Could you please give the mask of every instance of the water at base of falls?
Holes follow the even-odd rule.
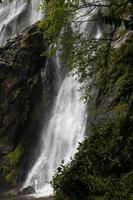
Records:
[[[52,197],[54,192],[53,189],[52,185],[50,183],[48,184],[47,184],[41,189],[36,190],[35,193],[31,194],[25,195],[27,198],[25,199],[32,199],[39,198],[40,199],[42,197],[46,198],[47,196],[49,200],[49,197]]]
[[[42,130],[42,140],[41,153],[37,160],[29,172],[26,180],[23,186],[24,188],[29,186],[33,186],[35,188],[36,194],[32,196],[40,197],[43,196],[48,196],[53,193],[52,187],[49,183],[51,180],[55,172],[59,166],[62,162],[65,164],[69,162],[71,157],[73,157],[75,153],[78,146],[78,142],[83,141],[85,129],[86,117],[86,106],[81,99],[82,95],[80,90],[79,92],[79,84],[75,80],[75,76],[67,76],[64,80],[60,88],[57,96],[55,101],[55,105],[53,111],[52,116],[49,122],[47,130]]]
[[[36,190],[36,193],[29,195],[30,196],[38,198],[41,197],[48,197],[53,195],[53,189],[50,183],[46,184],[45,185],[43,188],[39,189]]]

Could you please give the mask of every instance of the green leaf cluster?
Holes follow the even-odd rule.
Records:
[[[74,14],[73,10],[75,6],[76,6],[78,2],[74,0],[75,1],[72,1],[68,0],[67,2],[64,0],[50,0],[48,1],[44,0],[42,4],[42,9],[44,9],[45,17],[44,21],[42,22],[41,27],[42,25],[45,31],[45,37],[52,43],[59,39],[60,33],[63,27],[65,27],[66,24],[70,23]]]
[[[79,150],[74,159],[70,164],[62,168],[62,170],[56,174],[53,180],[53,184],[55,191],[55,199],[66,200],[79,200],[83,199],[94,200],[100,199],[105,200],[128,200],[132,199],[133,193],[133,131],[133,122],[128,112],[126,116],[121,115],[113,121],[109,121],[101,127],[93,127],[91,136],[84,141],[80,146],[78,150]]]

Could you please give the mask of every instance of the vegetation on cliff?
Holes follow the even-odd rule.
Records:
[[[91,126],[91,131],[88,130],[90,134],[80,146],[74,160],[69,164],[58,169],[59,170],[53,180],[53,184],[55,191],[55,199],[81,200],[82,199],[103,200],[122,199],[131,200],[133,197],[133,129],[133,114],[132,110],[133,102],[133,72],[131,55],[133,48],[133,40],[131,36],[125,44],[118,49],[112,49],[109,65],[109,76],[108,83],[104,83],[104,76],[102,76],[102,66],[100,66],[100,80],[98,79],[99,84],[98,89],[100,93],[93,103],[95,102],[93,109],[88,111],[93,113],[89,116],[95,115],[93,123]]]
[[[49,55],[53,55],[59,46],[63,47],[63,53],[62,58],[67,60],[66,64],[74,68],[81,82],[88,81],[91,77],[92,85],[86,84],[85,88],[86,94],[85,98],[88,103],[88,112],[89,118],[86,132],[87,136],[84,142],[80,145],[77,153],[74,158],[68,165],[59,167],[58,171],[54,177],[52,182],[54,189],[54,198],[57,200],[120,200],[133,200],[133,114],[132,110],[133,104],[133,71],[132,64],[133,36],[129,29],[132,29],[132,25],[128,19],[132,12],[133,0],[128,0],[104,1],[100,5],[98,0],[91,3],[85,0],[80,1],[44,0],[42,6],[46,13],[45,19],[37,25],[30,27],[26,32],[19,35],[11,40],[2,48],[0,48],[0,88],[1,92],[0,97],[0,159],[0,173],[1,185],[6,184],[8,187],[15,186],[20,182],[19,179],[24,173],[21,168],[28,169],[27,163],[29,151],[28,147],[33,145],[37,138],[33,123],[38,119],[33,117],[38,114],[38,106],[32,118],[32,133],[27,135],[24,128],[27,126],[28,119],[34,104],[34,91],[37,91],[40,83],[40,70],[45,60],[42,54],[46,55],[46,46],[44,42],[44,35],[51,47]],[[79,14],[81,20],[83,16],[80,10],[88,7],[87,17],[91,14],[92,19],[87,20],[106,25],[108,31],[103,31],[103,37],[99,39],[94,38],[92,34],[82,34],[80,31],[80,25],[85,22],[74,17]],[[52,94],[53,82],[53,72],[49,72],[47,92]],[[125,30],[121,29],[120,25],[122,21],[127,24]],[[93,14],[93,9],[98,10],[97,14]],[[73,24],[75,30],[73,31],[71,24]],[[91,93],[93,87],[94,93]],[[29,140],[32,135],[32,141]],[[25,164],[20,166],[21,162]]]
[[[61,48],[62,54],[62,58],[65,62],[69,68],[73,69],[78,74],[78,78],[80,82],[88,81],[88,79],[95,79],[98,68],[101,56],[105,66],[103,74],[105,79],[108,79],[107,70],[108,72],[109,54],[112,43],[117,39],[125,32],[121,26],[122,22],[128,24],[128,27],[125,26],[127,31],[132,29],[132,19],[130,19],[133,9],[132,3],[133,4],[132,0],[104,1],[100,2],[96,0],[91,2],[89,1],[59,1],[61,0],[53,1],[48,1],[44,0],[42,6],[46,13],[45,18],[39,25],[44,28],[45,32],[45,36],[48,40],[51,46],[50,50],[49,55],[55,54],[56,50]],[[87,83],[85,89],[87,93],[86,99],[88,99],[91,88],[97,83],[93,80],[93,85]],[[95,38],[96,34],[96,26],[101,27],[102,37],[98,39]],[[80,30],[86,26],[85,30],[86,29],[91,30],[90,32]],[[119,35],[117,31],[115,31],[119,29]],[[88,26],[84,25],[88,23]]]
[[[126,27],[127,19],[132,14],[132,1],[103,1],[102,5],[95,1],[92,3],[87,3],[88,1],[57,1],[45,1],[48,11],[47,9],[46,21],[44,21],[43,25],[46,29],[46,36],[52,44],[56,42],[59,44],[59,42],[65,47],[63,56],[68,58],[68,64],[75,68],[81,82],[87,80],[91,77],[93,86],[88,88],[88,84],[85,88],[86,92],[86,98],[88,101],[88,112],[89,118],[87,128],[87,137],[83,143],[80,146],[77,153],[72,161],[68,165],[59,167],[57,172],[52,181],[55,193],[54,194],[54,198],[58,200],[79,200],[83,199],[98,200],[119,200],[129,200],[133,199],[133,151],[132,147],[133,143],[133,114],[132,110],[133,102],[133,71],[132,64],[133,36],[129,29],[132,29],[132,25]],[[104,38],[98,40],[89,35],[81,34],[78,28],[74,34],[70,27],[70,23],[76,24],[78,26],[85,21],[75,21],[75,14],[85,7],[100,8],[105,8],[106,12],[101,13],[101,9],[98,13],[99,14],[91,16],[93,21],[97,20],[99,23],[108,24],[108,31],[103,33]],[[95,96],[89,96],[92,87],[95,88]],[[125,24],[125,30],[120,27],[122,20]],[[66,27],[63,33],[59,36],[62,27]],[[91,11],[86,14],[90,15]],[[53,48],[52,53],[56,50]],[[129,20],[129,25],[132,21]]]

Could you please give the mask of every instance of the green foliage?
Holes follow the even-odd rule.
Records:
[[[116,1],[112,0],[109,2],[104,1],[99,5],[98,1],[91,2],[86,0],[76,0],[72,1],[70,0],[66,1],[58,0],[48,0],[50,1],[43,0],[42,4],[42,8],[45,12],[45,20],[39,24],[44,28],[45,36],[51,46],[50,52],[45,53],[45,55],[52,56],[56,54],[56,50],[60,48],[62,53],[62,58],[64,62],[70,69],[74,69],[74,73],[78,74],[77,78],[79,82],[88,82],[88,79],[92,79],[91,84],[87,84],[81,89],[85,90],[85,99],[88,100],[92,89],[96,83],[98,67],[102,65],[101,72],[104,77],[104,82],[101,84],[105,84],[108,80],[108,67],[110,50],[111,46],[111,42],[115,39],[114,35],[116,31],[117,21],[121,21],[126,14],[131,12],[129,12],[129,8],[133,8],[129,1],[121,0],[123,1],[118,0]],[[94,15],[92,11],[86,13],[82,12],[82,9],[87,8],[91,10],[94,4],[95,5],[93,11],[98,8],[103,8],[102,7],[106,9],[106,14],[111,20],[110,27],[108,24],[108,30],[101,39],[97,40],[98,39],[93,38],[91,34],[84,34],[80,32],[80,25],[85,22],[80,17],[86,15],[86,19],[92,14],[92,20],[96,21],[97,23],[102,22],[102,18],[104,17],[104,13],[100,12]],[[79,17],[77,19],[77,13]],[[98,19],[101,18],[101,21]]]
[[[111,112],[113,117],[105,119],[102,124],[98,124],[92,127],[91,134],[80,146],[77,153],[72,161],[68,165],[59,167],[57,173],[53,179],[53,185],[55,193],[54,198],[58,200],[129,200],[133,199],[133,115],[132,111],[133,99],[133,86],[132,55],[131,55],[133,47],[131,36],[119,49],[112,48],[112,42],[114,42],[118,35],[117,34],[118,26],[121,21],[132,13],[132,0],[110,0],[107,6],[107,1],[103,1],[103,8],[105,5],[107,18],[109,19],[109,30],[105,33],[102,38],[98,40],[87,34],[82,34],[79,29],[81,23],[75,22],[75,15],[80,13],[82,7],[92,7],[92,4],[97,4],[96,9],[99,5],[97,0],[90,4],[90,1],[71,1],[52,0],[46,1],[44,0],[43,6],[45,7],[46,14],[45,21],[41,25],[44,29],[46,38],[52,46],[50,55],[54,55],[60,46],[63,50],[62,58],[66,61],[67,60],[66,64],[71,67],[78,76],[78,81],[87,83],[85,86],[87,100],[91,89],[95,87],[99,91],[101,99],[106,96],[113,94],[114,96],[112,104],[108,106],[106,112]],[[97,20],[100,15],[93,15],[93,20]],[[93,85],[88,84],[90,77]],[[75,29],[74,32],[71,27],[72,23]],[[102,12],[100,17],[104,17]],[[122,38],[126,32],[122,33]],[[96,107],[94,112],[97,112]]]
[[[53,179],[53,185],[55,193],[55,200],[79,200],[83,199],[88,200],[133,200],[133,113],[132,109],[133,103],[133,73],[131,52],[133,48],[132,37],[129,37],[126,42],[117,49],[113,48],[110,49],[110,53],[107,73],[108,77],[108,83],[104,79],[104,73],[105,67],[104,63],[105,57],[104,51],[100,55],[98,66],[96,68],[96,79],[97,89],[102,90],[101,95],[98,97],[102,99],[106,97],[114,95],[112,104],[108,106],[106,112],[112,112],[111,118],[105,118],[103,122],[92,126],[91,131],[91,135],[85,139],[85,140],[80,146],[77,153],[72,161],[68,165],[60,167]],[[97,105],[103,107],[105,105]]]
[[[103,199],[107,200],[130,199],[130,196],[133,195],[133,150],[132,152],[133,138],[132,125],[133,121],[129,118],[127,112],[127,116],[121,116],[113,121],[107,122],[104,126],[100,127],[94,127],[92,131],[92,135],[88,138],[80,145],[79,150],[74,159],[69,165],[62,168],[55,176],[53,180],[53,185],[56,192],[55,199],[61,199],[63,200],[68,199],[72,200],[91,199]]]
[[[64,0],[53,0],[48,1],[44,0],[42,4],[42,9],[44,9],[45,14],[46,14],[44,22],[41,24],[45,30],[45,34],[46,38],[52,41],[52,42],[56,40],[59,37],[61,29],[68,23],[72,20],[73,12],[72,13],[72,8],[74,8],[76,4],[77,4],[75,0],[73,2],[69,1],[65,2]]]

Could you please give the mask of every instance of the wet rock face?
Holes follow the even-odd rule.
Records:
[[[29,109],[28,104],[30,100],[30,97],[35,86],[38,84],[40,76],[40,70],[44,63],[44,58],[40,55],[45,49],[43,38],[43,34],[41,31],[37,31],[35,26],[33,26],[25,32],[17,36],[8,42],[1,50],[0,57],[1,57],[0,66],[0,92],[1,90],[0,97],[0,136],[2,136],[6,133],[7,135],[10,131],[10,135],[16,131],[19,125],[25,121]]]
[[[44,58],[40,55],[45,49],[43,38],[43,34],[41,31],[37,31],[35,27],[32,27],[24,33],[20,34],[8,42],[1,50],[0,57],[1,57],[0,66],[0,111],[0,136],[10,133],[11,136],[16,131],[20,124],[25,122],[29,108],[29,103],[31,95],[35,87],[38,83],[40,78],[40,70],[44,63]]]
[[[45,58],[41,56],[41,53],[46,50],[46,48],[43,36],[43,31],[37,28],[37,24],[29,28],[22,33],[9,40],[5,46],[0,49],[0,162],[1,160],[0,169],[0,180],[0,184],[7,182],[12,182],[12,177],[15,172],[16,168],[19,168],[19,160],[23,155],[24,149],[22,139],[24,136],[23,128],[25,124],[28,119],[30,111],[34,105],[36,100],[33,96],[37,97],[38,93],[38,89],[41,88],[41,79],[40,72],[45,62]],[[14,165],[14,172],[12,173],[11,169]],[[14,184],[18,181],[15,177]],[[17,148],[19,144],[22,148]],[[14,154],[11,152],[15,152]]]

